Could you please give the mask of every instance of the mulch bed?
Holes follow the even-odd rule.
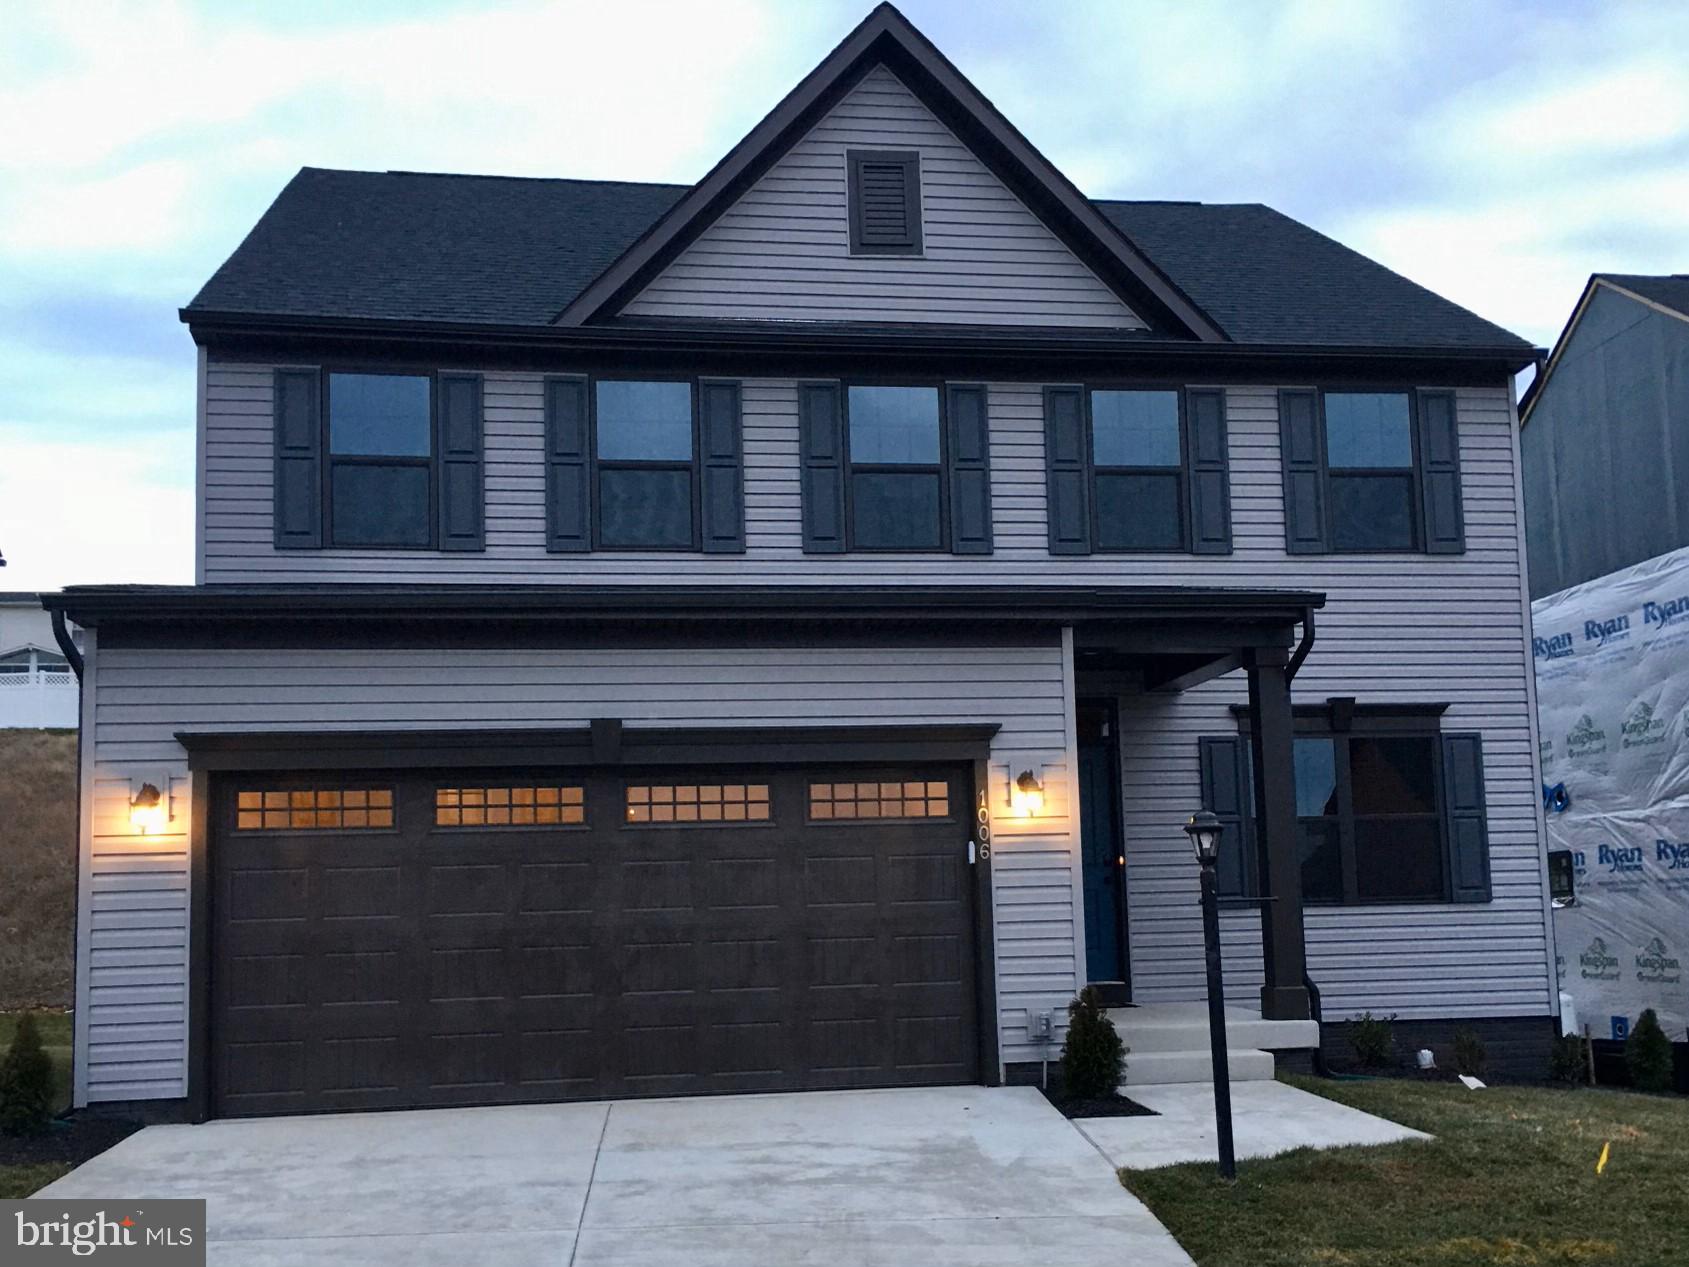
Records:
[[[1044,1097],[1068,1119],[1084,1118],[1148,1116],[1156,1115],[1153,1111],[1121,1095],[1100,1099],[1071,1099],[1062,1095],[1058,1087],[1043,1088]]]
[[[78,1113],[66,1118],[54,1119],[46,1133],[38,1136],[13,1136],[0,1134],[0,1165],[26,1165],[48,1163],[78,1165],[103,1152],[141,1128],[141,1123],[128,1120]]]

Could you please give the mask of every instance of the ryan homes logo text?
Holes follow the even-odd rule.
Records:
[[[1630,637],[1631,629],[1630,616],[1626,613],[1603,620],[1585,620],[1583,630],[1584,641],[1602,648],[1625,641]]]

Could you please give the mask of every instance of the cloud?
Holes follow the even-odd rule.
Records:
[[[190,583],[193,578],[193,491],[179,480],[180,472],[193,470],[192,434],[165,441],[151,436],[119,441],[48,440],[14,424],[0,427],[0,549],[9,564],[0,574],[0,584],[11,590],[49,590],[68,584],[123,582]]]

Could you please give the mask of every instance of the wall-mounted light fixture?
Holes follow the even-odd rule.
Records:
[[[173,818],[168,790],[162,792],[157,785],[151,782],[143,782],[139,788],[131,797],[129,811],[131,825],[143,835],[155,834],[163,830]],[[167,790],[170,782],[167,777],[164,781]]]
[[[1029,768],[1018,775],[1010,787],[1010,804],[1013,812],[1022,817],[1034,817],[1042,812],[1045,800],[1045,792],[1042,782]]]

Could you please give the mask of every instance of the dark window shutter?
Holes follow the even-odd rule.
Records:
[[[439,480],[439,546],[444,551],[477,551],[485,548],[484,513],[482,377],[475,374],[440,374],[438,378]]]
[[[798,386],[799,408],[803,545],[805,553],[842,553],[846,546],[844,514],[844,477],[841,390],[837,383],[803,383]]]
[[[745,548],[742,465],[741,391],[738,382],[704,381],[699,386],[700,414],[702,541],[703,551],[715,553],[741,553]]]
[[[1455,393],[1440,390],[1419,392],[1418,398],[1419,441],[1421,469],[1421,487],[1426,552],[1434,554],[1458,554],[1464,552],[1463,515]]]
[[[274,423],[273,528],[276,548],[321,548],[322,542],[323,499],[321,400],[321,377],[317,370],[276,370],[273,405]]]
[[[913,151],[852,151],[847,154],[850,243],[852,251],[865,253],[916,254],[922,246],[919,154]]]
[[[1474,733],[1449,733],[1442,737],[1445,829],[1448,846],[1451,880],[1451,896],[1455,902],[1488,902],[1491,896],[1481,735]]]
[[[991,554],[993,547],[989,459],[988,398],[985,385],[950,385],[947,389],[947,409],[950,493],[951,547],[954,554]]]
[[[1229,554],[1232,550],[1230,517],[1226,414],[1226,397],[1224,389],[1190,389],[1186,395],[1188,435],[1186,448],[1191,522],[1191,550],[1198,554]]]
[[[1329,552],[1325,508],[1324,440],[1316,392],[1305,389],[1284,389],[1279,392],[1279,406],[1287,553],[1294,554]]]
[[[586,377],[572,376],[545,379],[547,531],[547,549],[556,552],[577,552],[591,549],[592,494],[590,474],[590,442]]]
[[[1088,449],[1082,388],[1072,387],[1046,387],[1044,392],[1047,487],[1048,545],[1051,554],[1068,555],[1092,553],[1092,542],[1089,504]]]
[[[1249,743],[1245,738],[1228,736],[1199,738],[1202,806],[1216,815],[1223,826],[1216,880],[1220,898],[1243,899],[1257,896],[1257,862],[1254,841]]]

